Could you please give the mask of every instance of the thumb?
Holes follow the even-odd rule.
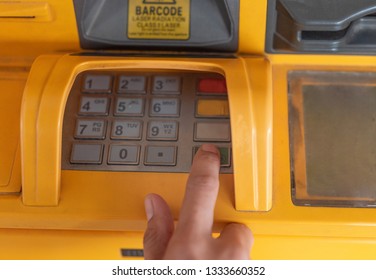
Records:
[[[170,239],[174,231],[174,227],[173,218],[169,207],[165,201],[159,195],[155,194],[150,194],[145,197],[145,210],[148,221],[147,228],[145,232],[143,241],[144,245],[144,258],[148,260],[158,259],[162,259]]]
[[[241,259],[248,260],[250,257],[250,253],[253,243],[253,235],[250,229],[246,225],[242,224],[234,223],[230,223],[225,226],[220,235],[218,239],[219,243],[220,243],[218,247],[221,251],[221,252],[225,254],[223,257],[226,259]]]

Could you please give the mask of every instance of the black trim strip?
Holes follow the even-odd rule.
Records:
[[[86,52],[72,53],[71,56],[85,56],[108,57],[159,57],[166,58],[170,57],[177,58],[213,58],[234,59],[238,57],[234,54],[212,53],[153,53],[145,52],[147,53],[133,52],[102,52],[100,51],[96,52]]]

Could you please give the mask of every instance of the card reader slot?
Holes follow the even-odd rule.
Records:
[[[311,41],[317,40],[315,41],[322,40],[339,40],[345,37],[347,33],[349,28],[345,28],[347,29],[336,31],[301,31],[301,39],[304,40],[313,40]]]
[[[309,30],[305,30],[301,31],[301,40],[314,41],[343,41],[348,43],[346,44],[361,45],[372,45],[376,44],[376,18],[373,14],[372,16],[367,16],[353,22],[346,28],[341,30],[331,31]]]
[[[310,1],[306,0],[297,2],[284,0],[276,0],[271,2],[269,9],[269,24],[267,44],[267,50],[274,52],[320,52],[331,53],[335,52],[342,53],[375,53],[376,37],[376,5],[374,1],[353,1],[349,0],[335,1]]]

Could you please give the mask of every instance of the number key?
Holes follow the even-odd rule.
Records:
[[[139,163],[139,152],[140,148],[139,146],[125,145],[110,145],[110,148],[108,162],[110,164],[129,164],[129,165],[133,164],[135,165]]]
[[[150,140],[177,140],[178,136],[178,123],[174,121],[150,121],[148,125],[148,130],[147,139]]]
[[[142,126],[142,122],[140,121],[126,120],[128,121],[116,121],[113,123],[111,137],[113,139],[141,139]]]
[[[120,76],[119,80],[118,91],[120,93],[137,93],[141,94],[145,93],[146,77],[142,76]]]
[[[108,75],[86,75],[83,84],[83,88],[82,88],[84,92],[94,92],[109,93],[111,92],[112,82],[112,77]]]
[[[108,98],[85,97],[82,97],[81,100],[79,112],[82,115],[107,115],[108,113],[108,106],[109,102]]]
[[[150,112],[150,116],[179,116],[179,99],[175,98],[153,98],[151,101]]]
[[[159,93],[168,94],[178,94],[180,93],[181,85],[181,78],[177,76],[155,76],[153,82],[153,93],[156,94],[161,94]]]
[[[105,133],[106,129],[105,128],[106,124],[104,120],[78,120],[76,126],[75,138],[98,139],[104,139],[105,137]]]
[[[138,116],[142,116],[143,114],[144,107],[144,103],[142,98],[118,98],[117,100],[115,112],[116,115],[121,115]]]

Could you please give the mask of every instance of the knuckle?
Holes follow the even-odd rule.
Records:
[[[244,224],[238,223],[233,223],[232,225],[237,228],[238,231],[244,236],[252,236],[252,232],[249,227]]]
[[[253,241],[253,235],[251,231],[246,225],[238,223],[231,223],[226,226],[226,230],[231,233],[231,242],[233,247],[238,249],[243,248],[250,249],[252,245]]]

